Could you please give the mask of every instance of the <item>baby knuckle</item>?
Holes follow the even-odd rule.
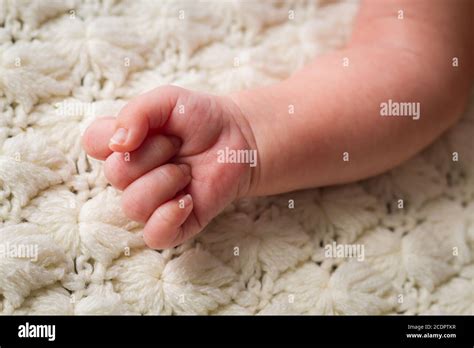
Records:
[[[132,220],[142,222],[146,221],[146,217],[144,213],[143,205],[140,201],[134,194],[130,194],[124,193],[122,197],[121,206],[122,204],[122,209],[125,215]]]
[[[156,238],[154,238],[153,234],[147,231],[145,226],[144,234],[143,232],[143,238],[145,243],[149,248],[156,249],[160,249],[161,245],[157,242]]]
[[[155,214],[165,223],[168,225],[173,225],[175,220],[174,215],[169,209],[167,209],[166,205],[164,206],[162,206],[157,209]]]
[[[120,190],[124,190],[130,181],[130,177],[129,177],[127,164],[125,162],[121,157],[121,154],[117,153],[113,153],[113,154],[109,156],[105,162],[104,169],[104,174],[107,179],[111,185]]]
[[[170,140],[166,137],[162,135],[158,135],[154,140],[152,143],[153,151],[154,154],[155,152],[156,157],[161,158],[167,156],[169,153],[174,152],[174,147]]]
[[[181,177],[182,173],[179,168],[175,165],[173,165],[169,164],[162,167],[160,171],[161,179],[166,183],[164,184],[173,185],[176,181],[176,179]]]

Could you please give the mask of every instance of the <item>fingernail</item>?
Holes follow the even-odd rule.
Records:
[[[191,173],[191,169],[189,165],[185,164],[181,164],[177,166],[181,169],[181,170],[185,176],[189,176]]]
[[[172,136],[169,137],[171,143],[172,143],[175,148],[177,148],[181,146],[181,142],[182,143],[180,138]]]
[[[127,138],[128,132],[128,130],[124,128],[118,128],[110,140],[110,143],[115,144],[121,145],[124,144]]]
[[[191,205],[193,200],[192,201],[192,196],[190,194],[186,194],[188,195],[185,195],[182,199],[184,206],[185,207],[187,207]]]

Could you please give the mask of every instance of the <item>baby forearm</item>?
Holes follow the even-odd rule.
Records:
[[[453,52],[445,52],[436,47],[431,47],[425,52],[416,48],[416,39],[407,42],[406,48],[383,44],[379,46],[367,44],[363,39],[363,35],[358,35],[355,43],[346,49],[320,57],[310,65],[287,80],[277,85],[239,93],[235,98],[252,126],[260,161],[254,171],[250,195],[271,194],[310,187],[353,181],[374,175],[393,167],[422,149],[453,123],[460,114],[469,89],[472,71],[465,52],[457,50],[463,63],[455,70],[451,64]],[[395,110],[396,103],[411,103],[397,105],[405,110]]]

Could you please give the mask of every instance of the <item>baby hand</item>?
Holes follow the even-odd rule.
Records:
[[[219,159],[219,153],[227,149],[248,151],[255,147],[252,133],[238,106],[231,98],[202,94],[171,86],[155,89],[132,100],[122,109],[117,118],[109,117],[97,119],[86,131],[83,138],[84,148],[90,156],[105,161],[104,170],[107,180],[116,188],[123,191],[121,208],[130,219],[146,223],[143,232],[144,240],[149,247],[160,249],[174,247],[200,232],[213,218],[235,199],[247,194],[252,180],[252,167],[247,163],[226,163]]]

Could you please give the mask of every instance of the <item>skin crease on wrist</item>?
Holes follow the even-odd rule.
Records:
[[[345,48],[319,57],[285,81],[275,85],[239,92],[231,96],[248,120],[254,137],[260,164],[253,169],[246,196],[273,194],[312,187],[350,182],[373,176],[396,166],[420,151],[456,122],[464,109],[473,80],[474,51],[472,42],[474,9],[474,2],[467,0],[386,0],[367,0],[362,2],[350,41]],[[390,100],[404,102],[419,102],[421,112],[418,121],[408,117],[380,117],[380,103]],[[458,57],[459,66],[453,67],[453,57]],[[342,160],[345,152],[349,154],[349,161]],[[294,109],[294,115],[288,112],[290,104]],[[399,10],[403,10],[403,19],[399,19]],[[342,63],[346,57],[349,64],[345,67]]]

